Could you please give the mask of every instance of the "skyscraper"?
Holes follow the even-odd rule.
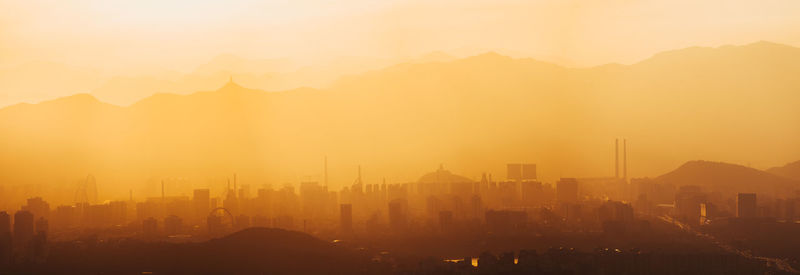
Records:
[[[34,234],[34,217],[32,213],[28,211],[22,210],[16,212],[14,216],[14,241],[16,244],[23,245],[29,241],[30,241]]]
[[[0,214],[0,266],[6,266],[10,264],[12,256],[12,246],[11,223],[11,217],[7,212],[3,211]]]
[[[11,218],[9,214],[5,211],[1,211],[3,212],[0,212],[0,234],[12,233],[11,232]]]

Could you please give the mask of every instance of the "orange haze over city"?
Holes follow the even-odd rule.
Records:
[[[635,274],[717,273],[780,274],[800,271],[800,255],[781,239],[800,239],[800,55],[800,2],[783,0],[765,1],[482,1],[362,1],[33,1],[0,1],[0,274],[71,271],[77,273],[217,273],[524,274],[593,274],[599,270]],[[161,243],[174,243],[173,260],[134,258],[138,253],[157,250]],[[216,267],[185,265],[189,259],[213,258],[227,248],[232,255]],[[615,262],[628,253],[661,259],[626,266]],[[320,263],[307,265],[287,259],[321,254]],[[598,258],[583,268],[569,269],[585,254]],[[238,259],[262,257],[262,264],[242,264]],[[91,249],[82,246],[89,238],[103,244]],[[98,261],[74,258],[76,254],[94,255]],[[702,257],[729,257],[710,264]]]

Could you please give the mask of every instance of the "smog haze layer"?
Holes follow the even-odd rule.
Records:
[[[171,178],[189,182],[173,192],[186,195],[194,186],[221,189],[234,172],[251,185],[280,185],[323,180],[323,160],[327,155],[330,187],[351,185],[361,164],[365,182],[410,182],[441,165],[475,180],[485,173],[503,176],[506,162],[538,163],[540,178],[551,183],[561,177],[613,176],[613,138],[628,139],[630,176],[659,176],[690,160],[700,159],[729,162],[766,170],[796,160],[800,151],[800,118],[797,76],[800,71],[800,21],[794,1],[743,2],[645,1],[437,1],[349,1],[344,3],[245,1],[223,3],[199,1],[79,2],[0,2],[0,106],[2,184],[15,191],[15,203],[27,196],[69,194],[89,173],[98,179],[101,199],[124,199],[131,193],[158,196],[160,179]],[[70,194],[56,200],[71,201]]]

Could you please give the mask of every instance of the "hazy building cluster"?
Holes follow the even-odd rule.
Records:
[[[353,184],[338,191],[329,190],[326,184],[315,182],[301,182],[297,189],[288,185],[278,189],[267,187],[252,190],[249,184],[240,185],[235,175],[222,195],[212,197],[210,189],[194,189],[192,196],[163,196],[136,200],[108,201],[101,203],[91,203],[81,194],[82,201],[71,205],[60,205],[53,208],[40,197],[30,198],[17,214],[27,213],[44,224],[50,223],[57,236],[67,239],[88,232],[100,232],[108,236],[181,239],[216,237],[249,227],[273,227],[329,236],[426,234],[431,233],[456,233],[462,231],[484,231],[498,233],[525,232],[533,222],[540,222],[547,225],[597,231],[610,228],[611,223],[627,224],[634,221],[633,208],[620,197],[609,198],[603,193],[593,192],[625,193],[614,188],[627,186],[623,178],[578,179],[565,177],[552,185],[536,180],[536,166],[532,164],[509,164],[507,176],[501,180],[493,179],[491,174],[484,174],[479,182],[454,174],[442,168],[422,176],[416,183],[364,183],[359,175]],[[78,194],[85,192],[93,193],[96,187],[80,188]],[[591,183],[596,190],[580,188]],[[14,219],[14,225],[23,223],[24,219]]]
[[[536,164],[507,164],[507,174],[500,179],[486,173],[477,181],[451,173],[443,167],[422,176],[415,182],[399,183],[367,183],[362,180],[360,169],[353,183],[337,191],[328,189],[327,175],[322,183],[309,181],[277,188],[265,185],[253,190],[250,184],[242,184],[235,174],[221,193],[213,195],[209,188],[194,189],[191,196],[167,196],[163,181],[161,196],[135,200],[131,194],[129,200],[97,202],[95,181],[90,176],[78,190],[75,204],[52,206],[41,197],[30,198],[16,211],[0,212],[0,265],[45,262],[48,254],[48,240],[71,241],[91,236],[101,239],[134,239],[152,242],[189,242],[218,238],[252,227],[276,228],[304,232],[322,239],[351,240],[401,240],[422,236],[487,239],[496,237],[529,240],[543,235],[580,236],[600,236],[629,243],[651,243],[655,237],[652,222],[659,219],[716,233],[719,237],[733,239],[757,235],[757,231],[766,228],[780,236],[798,233],[798,195],[789,194],[782,198],[761,199],[757,194],[710,191],[696,185],[680,185],[647,178],[627,179],[627,159],[624,154],[621,174],[618,156],[613,177],[562,178],[552,184],[538,180]],[[712,253],[699,258],[686,254],[651,254],[600,247],[598,251],[549,250],[543,255],[531,250],[497,256],[489,254],[480,255],[476,270],[470,256],[462,260],[431,263],[422,262],[417,271],[520,272],[583,272],[585,268],[597,267],[616,272],[637,272],[665,268],[676,272],[701,267],[712,272],[731,270],[760,270],[751,258]]]

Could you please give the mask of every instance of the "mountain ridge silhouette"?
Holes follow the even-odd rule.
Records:
[[[92,100],[52,101],[48,104],[28,104],[0,109],[0,151],[0,165],[13,172],[0,174],[0,183],[50,185],[95,174],[101,182],[116,182],[104,188],[108,194],[125,194],[131,189],[148,192],[142,183],[153,177],[181,175],[198,179],[218,177],[236,172],[255,181],[285,182],[295,178],[292,169],[317,166],[313,160],[325,154],[339,160],[330,169],[353,170],[360,163],[371,163],[373,181],[384,175],[399,181],[414,181],[430,167],[443,163],[469,178],[478,178],[481,172],[501,173],[500,164],[513,160],[527,160],[541,164],[539,174],[547,181],[557,181],[556,175],[603,176],[614,174],[608,165],[612,138],[622,136],[628,138],[632,156],[638,154],[631,176],[657,175],[690,159],[703,158],[735,162],[747,158],[754,163],[770,164],[794,159],[800,147],[796,140],[800,135],[800,121],[800,96],[795,91],[800,88],[800,66],[790,59],[741,57],[755,64],[729,66],[729,59],[710,58],[722,62],[712,67],[728,67],[720,72],[697,71],[694,63],[664,70],[665,76],[636,66],[571,69],[529,59],[514,59],[491,54],[445,62],[404,64],[347,78],[328,89],[297,89],[278,92],[232,87],[185,95],[157,94],[124,108]],[[781,74],[746,76],[752,72],[751,66],[771,68]],[[331,175],[332,182],[352,183],[352,177],[344,173]],[[764,52],[762,46],[735,46]],[[753,148],[754,139],[765,145]],[[792,53],[800,55],[800,49],[790,47]]]
[[[800,180],[800,161],[794,161],[783,166],[775,167],[765,170],[768,172],[784,177],[796,180]]]
[[[693,185],[702,187],[709,191],[717,192],[744,193],[765,193],[770,195],[781,196],[789,194],[800,189],[800,181],[790,179],[775,175],[768,172],[736,164],[698,160],[694,160],[685,163],[674,170],[655,178],[659,181],[672,184],[676,186]]]

